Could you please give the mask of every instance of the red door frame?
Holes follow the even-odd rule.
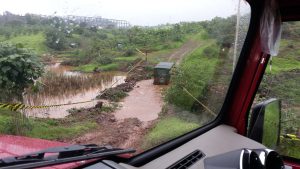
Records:
[[[247,37],[241,53],[241,57],[244,59],[239,59],[239,62],[234,73],[234,78],[230,87],[229,92],[231,96],[227,103],[228,105],[225,117],[225,123],[229,125],[234,126],[237,130],[239,134],[246,135],[247,113],[252,103],[257,88],[262,77],[270,55],[265,54],[262,52],[260,36],[259,29],[259,22],[263,9],[263,3],[259,0],[248,1],[251,7],[251,20]]]
[[[228,106],[227,113],[225,117],[225,123],[229,125],[233,126],[237,129],[238,133],[242,135],[246,135],[247,131],[247,120],[249,111],[254,99],[255,95],[265,71],[270,55],[263,53],[261,46],[260,33],[259,28],[260,26],[259,21],[264,7],[263,2],[259,2],[259,0],[248,0],[251,7],[251,17],[255,17],[250,24],[250,26],[252,37],[249,38],[248,43],[244,45],[241,55],[247,59],[240,59],[242,63],[238,63],[235,74],[237,74],[235,81],[232,85],[234,89],[228,91],[232,91],[229,103],[227,102]],[[283,21],[296,20],[300,20],[300,0],[292,1],[289,2],[281,0],[280,2],[282,17]],[[285,163],[294,168],[292,169],[300,169],[300,165],[297,161],[285,160]]]

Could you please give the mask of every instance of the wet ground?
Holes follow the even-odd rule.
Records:
[[[42,84],[42,89],[37,92],[33,92],[29,91],[24,97],[24,103],[28,105],[48,105],[65,104],[79,102],[90,101],[90,102],[72,105],[61,106],[59,107],[25,110],[27,115],[36,117],[63,118],[69,114],[68,110],[72,108],[83,108],[93,107],[99,101],[94,100],[99,93],[106,88],[117,85],[123,83],[126,77],[123,72],[112,72],[98,73],[88,74],[77,72],[70,71],[72,67],[66,66],[62,66],[58,63],[45,67],[47,72],[54,73],[50,76],[43,76],[40,81],[48,84]],[[56,84],[55,82],[60,82],[60,84]],[[51,81],[46,78],[51,78]]]
[[[142,139],[142,137],[152,125],[158,117],[163,105],[162,92],[167,86],[163,86],[153,85],[153,78],[148,80],[144,80],[137,82],[133,90],[129,92],[129,96],[124,99],[120,103],[122,107],[121,107],[112,113],[106,113],[100,114],[96,117],[93,118],[97,119],[98,126],[95,130],[85,134],[80,137],[67,141],[68,142],[74,144],[84,144],[93,143],[101,145],[108,145],[125,148],[132,147],[136,148],[140,152],[142,151],[140,146]]]
[[[158,118],[158,115],[161,110],[163,102],[162,96],[161,95],[161,91],[162,87],[158,85],[153,85],[153,79],[149,79],[149,80],[138,81],[134,88],[124,100],[120,103],[122,107],[122,108],[116,111],[115,116],[118,120],[120,120],[128,118],[136,118],[143,122],[146,122],[154,120]]]
[[[97,128],[79,137],[66,141],[73,144],[85,144],[94,143],[100,145],[111,145],[115,147],[119,147],[126,148],[131,147],[137,149],[137,152],[142,152],[142,144],[143,138],[159,118],[159,113],[161,112],[163,104],[162,91],[166,89],[168,86],[153,85],[153,79],[141,80],[145,78],[132,78],[129,75],[128,79],[134,80],[138,81],[133,90],[129,92],[127,97],[126,97],[119,103],[121,107],[113,113],[100,114],[96,117],[98,126]],[[190,41],[177,50],[164,57],[171,61],[180,61],[184,56],[197,48],[200,44],[198,42]],[[144,74],[137,69],[134,73],[134,77],[143,76]]]

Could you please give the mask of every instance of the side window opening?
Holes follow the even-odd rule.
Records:
[[[297,22],[284,22],[282,26],[282,38],[280,44],[279,52],[278,56],[270,58],[270,60],[266,69],[265,74],[260,85],[253,104],[254,106],[263,101],[273,98],[280,99],[281,103],[280,125],[274,128],[273,126],[266,129],[276,133],[276,128],[280,126],[280,135],[278,143],[275,147],[276,150],[283,155],[286,156],[298,159],[300,158],[300,56],[300,21]],[[265,114],[264,123],[268,120]],[[275,114],[275,112],[270,112],[271,116]]]

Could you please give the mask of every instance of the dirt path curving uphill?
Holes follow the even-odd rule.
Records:
[[[188,41],[179,48],[177,49],[173,52],[169,54],[168,55],[168,61],[172,61],[177,63],[175,64],[179,64],[184,57],[188,54],[192,52],[198,48],[199,48],[201,44],[199,44],[201,43],[194,40],[190,40]]]

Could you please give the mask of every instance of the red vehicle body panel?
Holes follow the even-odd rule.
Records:
[[[295,163],[295,162],[289,160],[285,160],[284,163],[289,166],[293,168],[294,169],[300,169],[300,165]]]
[[[38,151],[52,147],[63,146],[67,146],[68,144],[55,141],[51,141],[33,138],[24,137],[20,136],[2,135],[0,135],[0,158],[2,158],[12,156],[17,156],[26,154]],[[55,169],[64,169],[73,168],[84,164],[86,162],[82,161],[84,162],[76,162],[72,163],[64,164],[48,167],[44,167],[42,168]]]

